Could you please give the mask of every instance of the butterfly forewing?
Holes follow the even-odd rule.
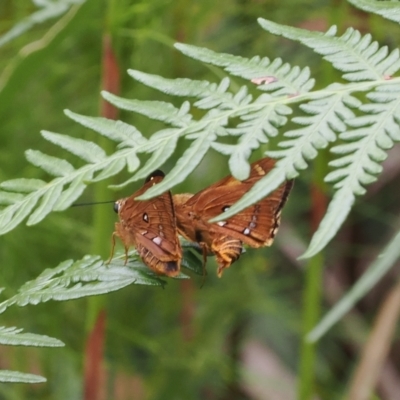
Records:
[[[179,274],[182,252],[177,234],[175,213],[171,195],[169,191],[150,200],[140,201],[134,199],[141,195],[153,185],[158,183],[163,179],[164,175],[161,171],[157,171],[146,179],[144,186],[128,198],[122,199],[117,202],[117,206],[120,222],[116,223],[114,234],[122,239],[126,252],[130,246],[135,246],[140,256],[147,265],[158,274],[170,276],[175,276]]]

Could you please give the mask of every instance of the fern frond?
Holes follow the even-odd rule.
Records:
[[[344,131],[346,127],[343,121],[344,118],[353,118],[354,114],[349,105],[361,104],[358,100],[337,88],[332,86],[331,93],[301,106],[301,109],[309,115],[301,117],[296,117],[291,120],[304,127],[288,131],[283,136],[288,139],[278,144],[284,150],[269,151],[265,153],[274,158],[279,158],[274,170],[257,182],[250,191],[245,194],[240,200],[213,221],[219,221],[234,215],[245,208],[263,198],[287,179],[292,179],[299,175],[299,171],[307,168],[307,161],[315,158],[319,149],[326,148],[329,143],[337,140],[337,133]]]
[[[235,95],[228,91],[230,84],[229,78],[222,79],[219,85],[212,83],[205,84],[204,81],[193,81],[189,79],[168,79],[134,70],[128,70],[131,76],[144,84],[167,94],[173,94],[177,96],[194,97],[200,99],[193,105],[200,109],[209,109],[216,110],[217,108],[223,110],[233,110],[241,106],[248,104],[252,99],[251,95],[247,95],[247,89],[244,85]],[[183,110],[190,109],[185,101],[183,105]],[[213,119],[216,116],[212,114]],[[139,110],[133,110],[139,112]]]
[[[314,85],[314,79],[310,79],[310,71],[307,67],[302,70],[298,67],[291,67],[288,63],[283,63],[281,59],[276,59],[271,62],[268,57],[261,58],[257,56],[251,59],[222,53],[217,53],[207,49],[180,43],[176,43],[175,47],[184,54],[192,58],[208,63],[222,67],[233,75],[241,77],[245,79],[252,80],[263,78],[273,77],[273,81],[269,84],[258,87],[269,92],[275,97],[294,95],[309,92]]]
[[[63,210],[79,197],[87,184],[112,177],[126,167],[133,176],[113,188],[119,188],[144,177],[164,164],[173,155],[180,137],[188,141],[187,148],[163,181],[150,189],[139,198],[143,200],[159,195],[184,180],[196,167],[210,148],[228,156],[231,173],[238,179],[246,179],[249,173],[249,158],[252,152],[278,135],[278,130],[288,122],[293,103],[298,103],[303,115],[292,118],[295,127],[284,134],[278,150],[265,152],[278,160],[276,167],[226,212],[213,220],[218,221],[231,216],[265,197],[285,180],[295,178],[321,150],[340,140],[345,143],[333,146],[333,151],[344,155],[331,164],[335,169],[327,178],[335,183],[336,192],[328,210],[305,255],[309,256],[320,250],[338,230],[352,206],[356,196],[364,193],[364,186],[374,180],[381,170],[379,163],[385,156],[385,150],[398,140],[397,102],[399,78],[388,78],[400,68],[400,58],[398,50],[391,51],[351,28],[338,38],[334,26],[326,34],[278,25],[260,18],[259,23],[269,31],[301,42],[321,54],[352,83],[333,84],[318,91],[310,92],[314,83],[307,68],[292,67],[278,59],[273,61],[258,57],[248,59],[181,44],[175,45],[179,50],[193,58],[222,67],[228,72],[258,84],[257,88],[263,91],[258,97],[250,94],[246,84],[232,91],[229,78],[225,77],[218,83],[187,79],[168,79],[134,70],[129,70],[129,75],[141,83],[165,93],[186,98],[179,108],[168,102],[131,100],[103,92],[103,97],[116,106],[162,122],[167,126],[146,138],[134,127],[123,122],[84,116],[67,111],[65,115],[117,143],[117,151],[109,156],[95,143],[48,132],[42,132],[44,138],[83,160],[87,164],[77,169],[70,162],[30,149],[26,154],[29,161],[55,177],[52,181],[46,184],[30,181],[7,183],[0,188],[0,204],[7,205],[0,213],[0,234],[9,231],[29,215],[28,224],[36,224],[51,211]],[[367,92],[366,98],[371,104],[363,103],[354,96],[354,92]],[[227,136],[237,138],[236,144],[228,144],[218,140]],[[139,154],[150,154],[148,162],[141,166]],[[197,109],[198,120],[193,117],[192,109]]]
[[[343,79],[351,81],[374,81],[387,79],[400,69],[400,53],[398,49],[393,50],[389,55],[387,46],[380,47],[376,41],[372,41],[372,36],[368,34],[361,36],[360,32],[350,27],[341,37],[336,37],[336,27],[331,27],[325,34],[318,32],[313,32],[298,28],[283,26],[261,18],[257,20],[264,29],[274,34],[283,36],[290,39],[298,41],[311,48],[316,52],[323,55],[325,59],[331,63],[338,70],[344,72]]]
[[[21,346],[48,347],[60,347],[64,346],[64,343],[57,339],[48,336],[29,333],[23,333],[22,330],[14,327],[12,328],[0,327],[0,344],[4,345]],[[37,383],[46,382],[45,378],[37,375],[18,372],[16,371],[0,370],[0,382],[10,382],[33,383]]]
[[[83,3],[86,0],[63,0],[55,2],[49,1],[43,2],[35,1],[36,5],[41,8],[41,9],[33,13],[20,22],[13,26],[14,27],[4,34],[0,36],[0,47],[9,42],[13,39],[21,35],[30,29],[35,25],[44,22],[48,20],[59,16],[65,13],[71,6]]]
[[[68,161],[48,155],[36,150],[26,150],[26,157],[31,163],[57,178],[46,184],[42,181],[36,180],[16,180],[5,182],[1,185],[0,202],[9,205],[0,212],[0,234],[4,234],[12,229],[25,219],[32,211],[37,206],[28,221],[28,225],[36,224],[52,211],[60,211],[70,206],[82,193],[86,187],[92,180],[97,181],[114,175],[120,171],[127,165],[130,171],[136,170],[140,164],[136,153],[148,151],[147,140],[135,129],[119,121],[109,121],[103,118],[91,118],[68,112],[69,115],[96,130],[103,135],[119,141],[122,148],[109,156],[95,143],[45,131],[42,134],[44,138],[74,154],[88,163],[79,169],[75,169]],[[160,138],[160,141],[154,140],[155,146],[163,142]]]
[[[387,156],[386,150],[392,147],[395,141],[400,142],[400,126],[398,117],[400,110],[400,83],[376,87],[375,91],[368,94],[367,97],[372,103],[360,105],[359,110],[365,114],[348,120],[347,124],[355,129],[340,133],[339,138],[346,143],[332,147],[331,151],[342,156],[329,164],[337,169],[328,174],[324,180],[334,182],[335,194],[321,223],[320,228],[313,238],[308,249],[302,257],[309,257],[319,252],[338,230],[332,227],[339,227],[347,216],[354,201],[356,195],[363,195],[366,191],[364,186],[375,181],[382,168],[380,164]]]
[[[400,24],[400,11],[397,2],[387,1],[363,0],[347,0],[356,7],[367,12],[371,12],[380,15],[385,18],[396,22]]]
[[[164,283],[152,273],[148,268],[143,266],[142,262],[134,261],[129,263],[129,268],[123,264],[123,260],[114,259],[108,266],[101,260],[99,256],[87,256],[78,261],[67,260],[61,263],[58,267],[45,270],[34,280],[27,282],[21,287],[16,295],[0,303],[0,312],[4,312],[10,305],[16,304],[20,306],[24,306],[28,304],[36,304],[52,300],[63,301],[87,296],[98,295],[118,290],[133,283],[137,284],[154,285],[160,286]]]
[[[77,261],[69,260],[64,261],[54,268],[45,270],[35,279],[24,284],[14,296],[0,303],[0,313],[4,312],[8,307],[14,304],[21,306],[29,304],[37,304],[51,300],[64,301],[88,296],[99,295],[115,291],[131,284],[162,286],[166,283],[159,276],[154,273],[139,259],[136,251],[132,251],[129,256],[129,263],[125,265],[125,254],[115,255],[108,265],[98,256],[86,256]],[[200,275],[204,274],[202,260],[193,254],[193,250],[197,249],[195,244],[182,239],[183,257],[182,266],[191,270]],[[182,272],[174,279],[186,279],[189,277]],[[2,332],[0,328],[0,345]]]
[[[192,145],[195,152],[196,158],[187,157],[191,152],[185,153],[183,159],[179,160],[177,165],[167,176],[162,183],[150,189],[141,199],[147,199],[163,192],[184,179],[194,169],[210,146],[224,154],[231,154],[230,163],[233,167],[232,172],[235,177],[242,179],[248,177],[249,167],[247,160],[253,149],[268,141],[268,136],[276,136],[278,127],[284,125],[287,121],[286,115],[291,114],[291,109],[287,106],[276,101],[271,95],[263,94],[253,101],[252,96],[248,94],[246,87],[241,87],[235,95],[229,92],[229,79],[224,78],[219,85],[184,79],[167,79],[133,70],[129,70],[130,75],[141,82],[160,91],[170,94],[195,97],[200,99],[193,104],[199,109],[211,109],[199,122],[188,118],[183,121],[175,121],[175,126],[180,126],[182,130],[181,135],[191,139],[199,137],[198,132],[209,137],[196,140]],[[148,110],[144,110],[138,106],[139,102],[129,103],[125,101],[121,102],[115,96],[104,94],[109,101],[118,106],[148,115]],[[217,137],[228,135],[243,137],[234,148],[214,141]],[[235,128],[226,128],[229,118],[239,117],[243,121]],[[180,116],[188,110],[184,102],[184,112],[180,109]],[[174,109],[174,113],[178,114],[178,109]],[[189,124],[183,128],[183,122]],[[179,179],[175,178],[179,175]]]

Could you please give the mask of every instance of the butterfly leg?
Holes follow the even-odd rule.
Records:
[[[129,247],[124,246],[125,259],[124,264],[125,265],[127,264],[128,260],[128,253]]]
[[[110,264],[110,263],[112,260],[114,253],[115,245],[116,243],[115,238],[116,236],[120,237],[119,236],[117,232],[113,232],[112,237],[112,244],[110,257],[106,263],[106,265]],[[125,260],[124,265],[126,265],[128,260],[128,253],[129,247],[124,246],[125,250]]]
[[[202,250],[203,260],[203,266],[202,264],[203,270],[203,281],[201,285],[202,288],[203,284],[204,286],[205,278],[207,275],[206,265],[207,261],[207,256],[209,253],[208,247],[206,243],[202,242],[199,243],[199,244]]]
[[[116,232],[113,232],[112,237],[112,242],[111,253],[109,258],[107,262],[106,261],[106,265],[110,264],[110,263],[112,260],[114,254],[115,244],[115,236],[117,235]]]
[[[242,252],[242,248],[243,244],[240,240],[233,238],[229,236],[223,236],[213,240],[211,247],[212,252],[215,254],[218,266],[217,273],[218,277],[221,277],[224,269],[230,267],[231,264],[237,260]]]

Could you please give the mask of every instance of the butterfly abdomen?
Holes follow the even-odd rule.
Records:
[[[218,277],[221,277],[224,269],[230,267],[231,264],[238,260],[243,250],[241,241],[232,237],[226,236],[220,236],[213,240],[211,247],[212,252],[215,254],[218,267],[217,273]]]

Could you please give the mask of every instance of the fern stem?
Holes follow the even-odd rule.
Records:
[[[99,384],[101,380],[101,369],[103,358],[103,352],[106,324],[107,324],[104,298],[100,297],[91,297],[88,302],[86,325],[89,334],[86,346],[85,363],[84,391],[85,400],[95,400],[100,398],[100,391]],[[110,34],[105,33],[103,37],[103,50],[102,65],[103,69],[101,87],[118,95],[120,87],[120,77],[118,63],[112,46]],[[107,248],[105,245],[111,236],[113,215],[110,207],[106,212],[100,207],[94,207],[94,233],[92,246],[95,254],[99,254],[106,259]],[[100,105],[101,109],[101,115],[110,119],[117,119],[118,115],[118,110],[113,106],[107,103],[103,100]],[[96,185],[95,198],[96,201],[104,201],[109,195],[108,184],[107,180]],[[113,145],[108,139],[103,137],[100,141],[101,146],[109,151],[113,151]]]
[[[306,341],[306,336],[315,325],[317,323],[320,312],[321,288],[321,284],[323,261],[323,255],[320,253],[310,259],[306,269],[306,277],[303,301],[302,341],[301,345],[300,356],[299,375],[298,394],[297,398],[300,400],[308,400],[313,397],[315,382],[316,343],[311,343]]]
[[[322,274],[324,263],[324,258],[323,253],[318,253],[309,260],[305,274],[305,285],[303,297],[302,338],[300,353],[299,376],[298,394],[297,398],[300,400],[308,400],[313,398],[315,383],[316,343],[309,343],[306,338],[308,334],[316,324],[320,315],[321,294],[322,280]],[[325,213],[327,206],[327,200],[324,191],[324,183],[323,178],[326,173],[326,168],[328,155],[326,151],[322,151],[321,156],[316,159],[313,186],[311,192],[312,204],[311,227],[313,231],[317,230],[319,224]]]

